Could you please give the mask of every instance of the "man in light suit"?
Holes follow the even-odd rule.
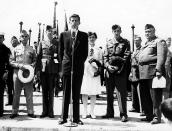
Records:
[[[159,75],[163,74],[161,75],[165,76],[165,64],[167,53],[167,49],[166,42],[163,40],[158,38],[155,34],[155,30],[154,26],[150,24],[146,24],[145,29],[145,35],[147,40],[145,44],[145,46],[143,46],[139,55],[139,68],[140,84],[141,102],[142,100],[143,109],[145,112],[146,118],[143,118],[140,120],[145,121],[151,121],[151,124],[156,124],[161,122],[161,119],[160,104],[162,100],[162,88],[160,88],[152,89],[152,81],[155,76],[157,76],[162,77]]]
[[[69,19],[69,24],[71,25],[71,29],[70,31],[62,32],[60,36],[59,55],[59,60],[61,64],[61,71],[63,82],[63,87],[64,91],[63,96],[62,117],[62,118],[59,122],[59,124],[63,124],[67,122],[69,105],[70,101],[71,89],[71,74],[73,74],[72,85],[72,89],[73,109],[73,121],[74,123],[82,125],[84,123],[80,120],[79,116],[80,116],[79,106],[80,92],[81,86],[84,70],[84,63],[87,57],[88,53],[88,37],[87,33],[79,31],[78,28],[80,24],[80,19],[79,15],[75,14],[73,14]],[[72,61],[73,58],[73,63]]]

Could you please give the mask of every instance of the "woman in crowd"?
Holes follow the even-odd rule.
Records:
[[[88,35],[89,46],[89,50],[88,57],[85,63],[85,67],[83,79],[81,90],[82,97],[84,108],[84,113],[82,117],[85,118],[88,116],[87,111],[88,97],[90,97],[90,117],[94,119],[97,117],[94,114],[94,109],[96,101],[96,95],[100,94],[101,93],[100,72],[102,60],[102,54],[100,48],[98,48],[95,44],[95,42],[97,38],[97,34],[92,32],[89,32]]]

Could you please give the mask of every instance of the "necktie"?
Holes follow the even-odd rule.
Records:
[[[72,31],[72,35],[71,33],[72,37],[72,39],[74,39],[75,41],[76,33],[75,31]]]

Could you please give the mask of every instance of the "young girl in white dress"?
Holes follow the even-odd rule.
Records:
[[[96,33],[89,32],[88,35],[89,47],[89,51],[87,61],[86,59],[85,64],[83,80],[81,88],[82,99],[84,108],[84,112],[82,118],[87,118],[87,117],[89,114],[87,114],[87,111],[88,97],[90,97],[90,113],[91,118],[95,119],[97,117],[94,114],[94,108],[96,101],[96,95],[100,94],[101,92],[101,88],[100,77],[98,69],[99,69],[97,65],[102,64],[102,54],[101,49],[95,46],[95,42],[97,38],[97,37]],[[98,63],[100,63],[99,64],[95,64]]]

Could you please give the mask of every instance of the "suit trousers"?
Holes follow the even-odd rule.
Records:
[[[5,81],[2,79],[3,75],[4,74],[1,74],[3,72],[0,72],[0,112],[0,116],[3,115],[4,109],[4,93],[5,85]]]
[[[14,70],[13,78],[14,84],[14,95],[12,109],[12,114],[17,114],[19,109],[20,96],[21,94],[22,89],[24,89],[24,94],[26,98],[26,101],[28,114],[32,114],[34,113],[33,108],[33,81],[32,81],[28,83],[22,83],[18,78],[17,74],[18,70]]]
[[[83,73],[79,74],[74,74],[73,76],[73,80],[72,93],[73,107],[72,111],[73,109],[73,121],[78,121],[80,116],[80,109],[79,105],[80,95],[81,87],[83,75]],[[68,117],[68,113],[70,100],[71,90],[71,76],[69,75],[64,75],[63,78],[63,90],[64,88],[63,94],[63,98],[62,113],[62,117],[65,121]]]
[[[42,114],[45,115],[54,115],[54,95],[55,79],[55,74],[51,73],[47,73],[43,72],[41,73],[41,77],[42,93],[42,98],[43,106],[43,110]]]
[[[146,117],[151,118],[153,117],[153,104],[151,96],[152,81],[152,79],[142,79],[144,80],[140,80],[140,89],[141,103],[142,103],[143,109],[145,113]]]
[[[123,72],[123,73],[119,75],[111,74],[109,72],[109,77],[107,78],[106,76],[106,83],[107,99],[107,115],[110,116],[114,116],[114,109],[113,105],[114,99],[114,95],[113,97],[115,87],[116,87],[118,102],[118,104],[120,112],[120,117],[125,116],[127,116],[127,101],[126,103],[127,99],[127,76],[125,72]]]

